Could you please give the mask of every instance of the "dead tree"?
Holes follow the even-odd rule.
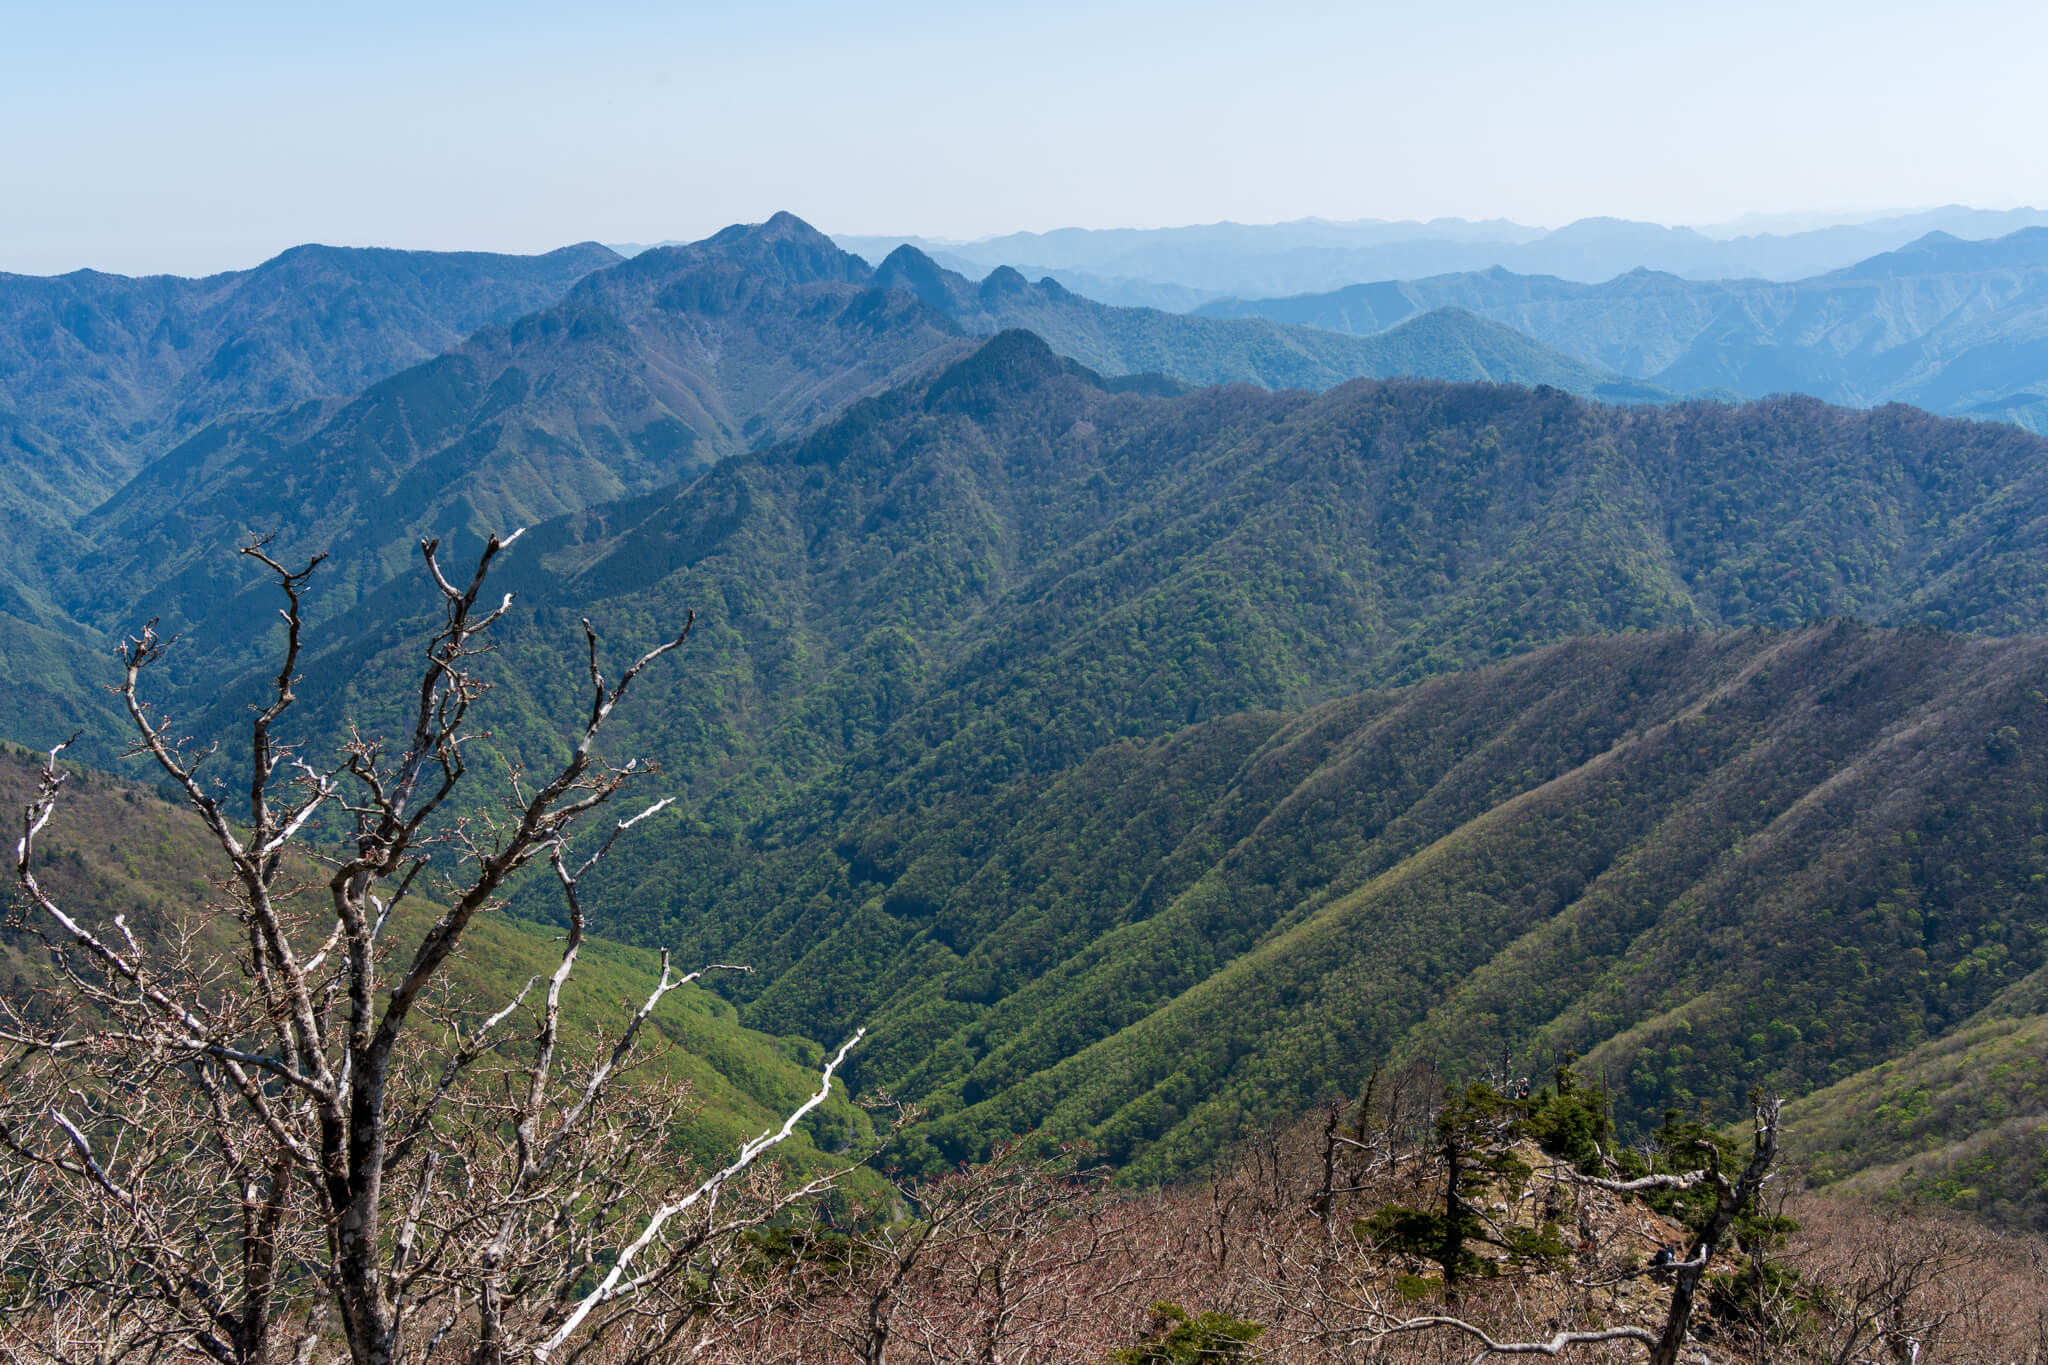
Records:
[[[586,936],[582,881],[620,836],[665,806],[660,800],[576,842],[644,766],[599,758],[599,733],[645,671],[688,640],[692,620],[608,681],[595,630],[585,621],[588,700],[559,765],[540,775],[509,767],[495,802],[472,796],[469,720],[488,688],[476,665],[513,600],[484,601],[486,576],[514,536],[488,541],[465,583],[448,578],[432,539],[420,551],[443,612],[407,707],[410,730],[395,747],[352,729],[331,758],[315,763],[281,731],[298,697],[305,589],[320,560],[289,570],[257,542],[241,552],[264,565],[283,594],[283,661],[248,729],[248,771],[232,810],[201,778],[216,749],[181,740],[141,687],[170,644],[151,625],[125,645],[119,694],[135,734],[133,752],[151,760],[203,821],[224,861],[215,896],[152,934],[62,902],[39,875],[37,840],[57,815],[66,776],[53,749],[23,823],[14,869],[33,928],[47,945],[51,985],[38,1002],[6,1002],[0,1044],[0,1180],[14,1216],[3,1229],[11,1333],[51,1360],[200,1357],[231,1365],[308,1357],[337,1333],[356,1365],[390,1365],[459,1351],[479,1364],[576,1356],[601,1340],[637,1358],[708,1330],[737,1232],[825,1183],[790,1191],[752,1169],[825,1099],[857,1032],[824,1063],[815,1093],[717,1170],[692,1172],[670,1147],[687,1098],[675,1084],[621,1077],[647,1054],[646,1025],[665,996],[704,973],[662,967],[646,998],[596,1047],[564,1039],[562,999]],[[478,919],[498,909],[514,876],[547,863],[565,900],[568,929],[555,970],[505,1000],[479,1005],[454,990],[448,969]]]
[[[762,1314],[759,1349],[747,1359],[840,1360],[877,1365],[904,1358],[939,1365],[990,1365],[1059,1358],[1093,1320],[1110,1317],[1144,1273],[1128,1262],[1133,1218],[1106,1200],[1103,1170],[1076,1174],[1066,1153],[1034,1154],[1021,1143],[999,1147],[986,1162],[897,1187],[896,1198],[911,1217],[861,1219],[817,1273],[807,1275],[798,1255],[791,1271],[809,1284],[781,1314]]]
[[[1919,1207],[1911,1201],[1874,1209],[1811,1198],[1796,1205],[1799,1227],[1790,1237],[1789,1255],[1798,1268],[1797,1297],[1783,1321],[1768,1324],[1784,1339],[1797,1335],[1806,1358],[1830,1365],[1912,1365],[1921,1361],[2005,1362],[2040,1361],[2048,1354],[2048,1247],[2035,1238],[1999,1234],[1944,1209]]]
[[[1779,1146],[1779,1100],[1759,1097],[1754,1105],[1752,1155],[1732,1181],[1723,1170],[1719,1147],[1707,1142],[1703,1168],[1678,1174],[1652,1174],[1629,1180],[1614,1180],[1568,1171],[1566,1178],[1616,1193],[1637,1194],[1649,1191],[1707,1189],[1714,1199],[1691,1239],[1685,1258],[1659,1268],[1672,1277],[1672,1291],[1664,1322],[1656,1330],[1633,1324],[1558,1333],[1543,1341],[1499,1341],[1473,1323],[1449,1316],[1432,1316],[1385,1322],[1376,1335],[1386,1337],[1439,1328],[1460,1332],[1479,1342],[1485,1353],[1559,1355],[1569,1347],[1630,1340],[1647,1347],[1649,1365],[1676,1365],[1690,1329],[1698,1287],[1717,1251],[1725,1247],[1739,1216],[1752,1207],[1776,1163]]]
[[[1757,1098],[1754,1108],[1751,1157],[1732,1182],[1721,1168],[1720,1149],[1710,1142],[1705,1148],[1705,1168],[1677,1175],[1653,1174],[1624,1182],[1573,1174],[1577,1180],[1617,1193],[1636,1193],[1657,1188],[1681,1190],[1704,1186],[1713,1195],[1713,1203],[1690,1242],[1685,1259],[1672,1261],[1665,1269],[1672,1275],[1672,1295],[1666,1320],[1649,1352],[1650,1365],[1675,1365],[1687,1336],[1698,1287],[1716,1251],[1727,1247],[1738,1217],[1754,1206],[1778,1157],[1780,1102],[1774,1098]]]

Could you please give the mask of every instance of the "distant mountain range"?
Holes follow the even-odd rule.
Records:
[[[248,322],[260,338],[332,338],[325,348],[247,340],[227,320],[212,352],[259,356],[284,407],[248,409],[239,369],[187,359],[177,369],[137,340],[137,327],[66,331],[73,362],[24,371],[17,385],[34,411],[92,411],[102,378],[160,363],[179,403],[140,432],[170,432],[212,410],[216,419],[151,461],[140,435],[118,449],[100,484],[74,476],[80,496],[32,508],[35,527],[0,556],[0,734],[90,723],[95,691],[85,684],[104,633],[153,616],[172,628],[198,627],[220,650],[257,651],[263,637],[230,625],[257,609],[221,546],[257,530],[280,531],[279,552],[331,551],[330,579],[349,590],[327,604],[340,611],[406,567],[420,533],[477,536],[680,482],[722,456],[793,437],[844,405],[970,351],[975,337],[1024,324],[1111,376],[1151,372],[1154,387],[1229,381],[1320,390],[1355,377],[1412,375],[1546,385],[1613,399],[1666,399],[1667,393],[1570,359],[1474,313],[1445,308],[1368,339],[1258,319],[1215,319],[1109,306],[1003,269],[976,285],[905,247],[875,270],[793,215],[620,261],[572,247],[540,311],[484,327],[434,358],[376,379],[350,400],[321,395],[329,376],[306,356],[387,354],[421,346],[454,312],[427,305],[466,296],[443,276],[460,276],[467,259],[340,253],[343,266],[383,265],[395,305],[362,306],[359,289],[263,284],[274,302]],[[15,439],[13,448],[39,477],[74,467],[77,443]],[[189,295],[203,282],[125,279],[103,289]],[[253,271],[306,270],[329,256],[318,247]],[[15,280],[22,297],[50,298],[67,280]],[[232,302],[251,287],[234,275],[218,285]],[[34,319],[9,344],[33,351]],[[131,475],[111,497],[97,492],[123,470]],[[354,279],[320,267],[314,280]]]
[[[1370,335],[1430,310],[1454,305],[1493,319],[1588,363],[1677,390],[1716,388],[1751,396],[1796,391],[1859,406],[1900,400],[1945,413],[2014,421],[2038,429],[2048,424],[2048,227],[2034,227],[1984,242],[1933,232],[1903,247],[1816,278],[1780,284],[1751,281],[1699,282],[1638,270],[1599,285],[1494,271],[1352,286],[1326,294],[1207,304],[1202,316],[1252,316]]]
[[[1041,254],[1076,263],[1041,280],[1099,300],[1152,303],[1209,318],[1257,318],[1373,337],[1445,308],[1461,309],[1506,326],[1606,375],[1561,383],[1577,392],[1623,398],[1612,376],[1626,376],[1659,391],[1753,397],[1796,391],[1859,407],[1900,400],[1952,415],[2002,420],[2048,430],[2048,226],[2012,226],[2048,218],[2030,209],[1996,213],[1955,209],[1776,236],[1714,237],[1691,231],[1592,219],[1546,235],[1500,223],[1223,225],[1151,233],[1070,231],[930,249],[929,260],[974,272],[991,260]],[[1213,298],[1190,284],[1220,260],[1265,260],[1269,249],[1297,262],[1332,251],[1355,253],[1330,268],[1371,282],[1281,297]],[[1737,278],[1766,246],[1776,262],[1828,267],[1803,279]],[[1424,231],[1434,234],[1419,255],[1406,242],[1338,247],[1334,241]],[[1486,269],[1428,273],[1456,257]],[[896,239],[847,239],[872,254]],[[1095,272],[1141,268],[1155,272],[1146,280]]]
[[[301,246],[247,271],[194,279],[165,276],[134,278],[84,271],[57,277],[0,276],[0,513],[14,528],[0,543],[0,567],[13,570],[12,589],[39,596],[33,585],[83,548],[71,526],[157,457],[217,419],[232,413],[265,411],[311,399],[344,396],[450,348],[478,327],[520,316],[557,299],[575,280],[620,258],[590,242],[536,257]],[[0,576],[0,616],[9,612],[6,578]]]
[[[1328,222],[1314,219],[1259,227],[1229,223],[1166,229],[1066,229],[1045,233],[1017,233],[964,243],[909,237],[843,236],[840,244],[876,262],[905,242],[973,277],[1005,264],[1036,277],[1049,274],[1071,289],[1108,302],[1186,309],[1220,296],[1263,297],[1329,290],[1358,282],[1499,269],[1599,283],[1634,269],[1650,269],[1690,279],[1797,279],[1837,269],[1940,230],[1971,240],[2004,235],[2024,227],[2048,225],[2048,212],[2032,209],[1992,211],[1953,207],[1788,232],[1753,232],[1675,227],[1610,218],[1588,218],[1551,231],[1499,220]]]
[[[166,276],[135,278],[84,271],[53,278],[0,274],[0,412],[41,433],[77,465],[81,497],[104,496],[116,481],[219,415],[236,410],[274,408],[314,396],[345,395],[449,348],[479,327],[523,315],[556,300],[575,280],[620,258],[604,247],[588,243],[533,257],[308,246],[297,247],[249,270],[195,279]]]
[[[1583,395],[1617,401],[1662,401],[1676,396],[1666,389],[1633,382],[1533,344],[1526,335],[1454,307],[1435,310],[1349,344],[1333,346],[1326,329],[1290,325],[1253,330],[1240,324],[1267,320],[1245,317],[1230,331],[1211,325],[1219,319],[1186,316],[1157,309],[1111,306],[1073,293],[1049,278],[1033,283],[1007,266],[992,271],[977,285],[907,245],[891,253],[874,274],[875,286],[913,292],[972,334],[989,335],[1008,327],[1039,333],[1055,350],[1107,375],[1160,374],[1191,384],[1250,382],[1269,388],[1323,389],[1350,378],[1403,376],[1550,385]]]

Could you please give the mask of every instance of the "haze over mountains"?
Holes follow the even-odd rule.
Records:
[[[377,379],[446,350],[478,327],[515,318],[552,301],[577,279],[620,258],[593,242],[534,257],[302,246],[249,270],[197,279],[161,276],[140,279],[83,271],[53,278],[0,274],[0,412],[60,444],[80,472],[101,467],[116,481],[217,416],[240,409],[273,408],[308,397],[352,393]],[[102,480],[63,494],[86,497],[112,491]]]
[[[2048,227],[2030,227],[1990,241],[1967,241],[1940,231],[1828,274],[1792,282],[1692,281],[1638,269],[1596,285],[1498,270],[1351,286],[1331,293],[1279,299],[1217,301],[1197,310],[1205,317],[1253,316],[1362,333],[1376,332],[1429,309],[1457,306],[1503,323],[1590,364],[1678,390],[1719,388],[1750,396],[1795,390],[1858,407],[1899,400],[1940,412],[2013,421],[2037,429],[2048,423]]]
[[[1331,290],[1352,283],[1494,269],[1597,283],[1638,268],[1694,279],[1798,279],[1836,269],[1898,247],[1936,230],[1976,240],[2048,223],[2048,212],[2032,209],[1991,211],[1953,207],[1789,231],[1673,227],[1609,218],[1587,218],[1550,231],[1501,220],[1327,222],[1314,219],[1271,225],[1216,224],[1165,229],[1065,229],[1044,233],[1015,233],[962,243],[913,237],[841,236],[840,244],[875,261],[906,242],[973,276],[1006,264],[1035,277],[1049,273],[1072,289],[1110,302],[1187,309],[1216,296],[1261,297]]]
[[[1752,397],[1798,391],[1859,407],[1900,400],[1945,413],[2048,428],[2048,346],[2041,291],[2048,264],[2048,230],[2035,210],[1988,212],[1955,208],[1782,234],[1729,235],[1591,219],[1548,234],[1500,223],[1219,225],[1152,232],[1062,232],[929,247],[936,259],[972,272],[992,261],[1050,257],[1070,265],[1025,267],[1092,298],[1190,311],[1196,316],[1267,319],[1371,336],[1427,311],[1457,307],[1494,320],[1586,364],[1672,392]],[[1190,281],[1221,279],[1233,273],[1243,286],[1230,298]],[[1273,274],[1261,262],[1317,262],[1307,274]],[[1343,286],[1319,291],[1303,283],[1324,266]],[[876,255],[897,238],[847,239],[847,244]],[[1398,243],[1339,246],[1391,235]]]
[[[1121,309],[1005,268],[976,281],[909,247],[870,264],[788,214],[617,263],[584,248],[460,278],[454,261],[412,261],[374,311],[294,289],[191,342],[133,302],[22,312],[14,408],[85,413],[79,436],[16,444],[16,459],[85,491],[50,512],[40,554],[0,556],[0,735],[44,746],[78,725],[112,764],[103,645],[152,615],[185,636],[164,675],[180,722],[200,737],[230,735],[273,664],[274,601],[231,553],[253,531],[289,560],[324,551],[296,717],[316,744],[393,713],[429,603],[415,580],[416,541],[530,527],[494,583],[518,597],[493,660],[492,756],[538,760],[562,744],[588,615],[618,656],[700,615],[683,667],[650,682],[613,742],[660,763],[677,806],[602,870],[605,931],[644,946],[753,962],[757,974],[722,988],[759,1034],[813,1040],[871,1022],[854,1078],[929,1104],[936,1120],[897,1155],[937,1164],[1031,1127],[1088,1143],[1143,1180],[1188,1174],[1254,1127],[1356,1083],[1380,1060],[1431,1057],[1453,1072],[1499,1056],[1587,1053],[1637,1127],[1672,1105],[1725,1114],[1751,1082],[1834,1094],[1832,1114],[1870,1107],[1886,1063],[1933,1076],[1984,1032],[2031,1039],[2048,962],[2048,830],[2035,797],[2048,770],[2048,442],[2013,425],[1784,397],[1737,406],[1619,377],[1625,346],[1590,359],[1517,330],[1539,323],[1590,348],[1616,317],[1665,318],[1663,373],[1746,376],[1854,299],[1955,339],[2031,296],[2034,231],[1986,244],[1936,239],[1819,282],[1741,288],[1635,275],[1602,287],[1479,273],[1300,305],[1300,319]],[[1859,1145],[1829,1128],[1830,1179],[1927,1154],[2043,1106],[2016,1082],[2001,1112]],[[164,396],[91,415],[145,371]],[[2018,1223],[2048,1216],[2025,1191],[1986,1213]]]
[[[7,588],[49,605],[40,585],[47,573],[81,553],[74,524],[171,447],[225,415],[344,395],[445,350],[479,327],[519,316],[557,298],[575,280],[620,258],[590,242],[537,257],[304,246],[250,269],[201,279],[115,276],[86,271],[58,277],[0,276],[0,512],[13,526],[0,548],[0,612],[21,616]]]

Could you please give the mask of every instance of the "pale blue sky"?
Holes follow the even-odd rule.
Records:
[[[1663,6],[1580,0],[1574,3],[1082,4],[657,4],[103,4],[0,1],[0,270],[45,274],[78,267],[187,273],[246,266],[298,241],[531,251],[579,240],[687,238],[787,207],[827,230],[970,237],[1018,229],[1358,217],[1502,216],[1550,226],[1594,213],[1693,224],[1756,212],[2046,203],[2048,5],[1963,0],[1908,6],[1782,0]]]

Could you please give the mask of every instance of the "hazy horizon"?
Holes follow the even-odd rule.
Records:
[[[1493,222],[1550,233],[1583,221],[1626,221],[1666,229],[1695,231],[1719,241],[1742,237],[1785,236],[1832,227],[1853,227],[1951,210],[1969,212],[2031,212],[2033,205],[1949,205],[1887,208],[1850,213],[1799,213],[1751,214],[1724,223],[1666,224],[1593,215],[1559,224],[1531,224],[1503,218],[1477,219],[1448,218],[1336,219],[1315,215],[1268,223],[1221,220],[1200,223],[1065,225],[1046,229],[1019,229],[985,233],[973,238],[950,238],[915,232],[845,233],[820,222],[810,224],[837,239],[907,239],[938,247],[970,248],[1020,235],[1046,236],[1064,232],[1171,232],[1226,227],[1254,229],[1312,223],[1339,226],[1413,222],[1422,228],[1449,222],[1477,226]],[[721,224],[696,237],[602,240],[586,236],[525,252],[459,243],[443,245],[308,239],[283,244],[260,257],[204,270],[112,270],[96,264],[43,272],[12,270],[0,264],[0,274],[49,278],[84,270],[141,278],[156,276],[197,278],[252,269],[287,252],[306,246],[375,250],[382,249],[534,255],[593,242],[627,254],[657,246],[698,240],[732,224]]]
[[[1878,204],[2007,207],[2048,201],[2048,169],[2030,144],[2048,109],[2031,57],[2048,45],[2048,11],[1980,0],[1924,14],[1880,14],[1836,0],[1787,7],[1748,2],[1702,14],[1647,14],[1611,0],[1580,0],[1539,14],[1491,0],[1448,6],[1299,4],[1250,12],[1219,4],[1051,3],[999,13],[898,2],[855,12],[806,2],[768,16],[622,0],[566,15],[542,6],[456,4],[420,14],[384,0],[325,15],[215,2],[172,13],[128,1],[19,16],[0,68],[0,113],[15,133],[0,168],[0,271],[200,274],[250,266],[298,242],[535,252],[574,242],[690,239],[785,208],[838,235],[906,233],[959,241],[1054,228],[1459,218],[1555,227],[1587,216],[1712,226],[1754,217],[1879,215]]]
[[[950,237],[899,229],[888,231],[842,231],[814,223],[836,236],[861,237],[911,236],[940,245],[973,246],[1027,233],[1043,235],[1066,231],[1135,232],[1173,231],[1220,227],[1263,227],[1313,223],[1337,226],[1412,222],[1425,227],[1439,222],[1478,225],[1496,222],[1550,233],[1587,220],[1633,221],[1676,230],[1688,229],[1706,234],[1783,235],[1829,227],[1848,226],[1956,209],[2001,212],[2034,208],[2027,204],[1952,204],[1888,206],[1862,210],[1794,210],[1747,213],[1720,222],[1668,223],[1645,219],[1624,220],[1615,215],[1585,214],[1557,222],[1536,223],[1494,214],[1476,218],[1445,216],[1429,218],[1398,214],[1343,219],[1310,212],[1295,218],[1254,222],[1235,218],[1173,223],[1067,223],[1045,228],[1022,228],[991,231],[971,237]]]
[[[1549,233],[1586,221],[1625,221],[1672,230],[1691,230],[1721,242],[1744,237],[1788,236],[1833,227],[1852,227],[1950,211],[1998,213],[2034,211],[2031,205],[1948,204],[1886,208],[1854,212],[1790,212],[1747,215],[1720,223],[1668,224],[1591,215],[1557,224],[1534,224],[1503,218],[1376,218],[1336,219],[1314,214],[1273,222],[1246,222],[1224,219],[1198,223],[1063,225],[1045,229],[1017,229],[985,233],[972,238],[952,238],[917,232],[848,232],[805,218],[812,226],[839,240],[915,240],[936,248],[970,248],[1020,235],[1049,235],[1066,232],[1175,232],[1227,227],[1255,229],[1318,223],[1334,227],[1412,222],[1421,227],[1455,223],[1478,227],[1492,223]],[[720,224],[692,237],[599,238],[587,235],[524,252],[460,242],[443,244],[309,239],[281,244],[260,256],[201,270],[119,270],[95,263],[54,271],[25,271],[0,265],[0,274],[30,277],[55,277],[81,270],[133,277],[165,276],[196,278],[251,269],[300,247],[538,254],[593,242],[629,254],[660,245],[698,240],[732,224]]]

